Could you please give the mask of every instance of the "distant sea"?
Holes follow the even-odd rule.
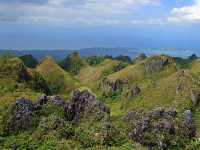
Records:
[[[169,55],[175,57],[180,57],[185,58],[193,54],[197,54],[195,55],[200,56],[200,49],[198,50],[185,50],[169,49],[145,49],[140,51],[148,55],[158,55],[162,54]]]

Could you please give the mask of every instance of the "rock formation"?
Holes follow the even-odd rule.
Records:
[[[65,116],[68,121],[79,122],[80,122],[81,119],[87,118],[91,118],[95,119],[100,120],[104,118],[108,115],[110,111],[108,107],[107,107],[102,103],[96,100],[95,96],[93,95],[88,91],[84,91],[82,92],[78,90],[75,90],[71,99],[65,106]]]
[[[9,118],[7,122],[6,131],[8,134],[18,132],[21,130],[28,129],[32,127],[33,125],[33,116],[32,116],[34,109],[34,104],[29,100],[23,98],[19,98],[11,108],[11,110]]]
[[[177,113],[175,109],[173,108],[167,109],[159,107],[149,112],[145,113],[141,111],[139,112],[133,111],[129,112],[125,118],[132,126],[133,128],[130,133],[130,138],[134,141],[150,148],[156,147],[158,149],[165,149],[169,143],[174,142],[173,140],[175,140],[177,135],[181,138],[180,131],[181,131],[185,137],[190,138],[195,136],[195,128],[192,120],[191,111],[185,111],[183,115],[183,120],[178,123],[177,122]]]

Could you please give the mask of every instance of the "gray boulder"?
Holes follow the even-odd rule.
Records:
[[[41,96],[37,99],[39,100],[34,104],[35,109],[37,109],[37,110],[42,108],[43,105],[47,104],[48,100],[48,98],[45,94]]]
[[[23,98],[19,98],[11,108],[11,111],[9,115],[10,115],[6,126],[6,131],[8,134],[18,132],[22,130],[28,129],[32,127],[33,125],[33,116],[32,116],[34,109],[35,111],[34,105],[31,101]]]
[[[91,118],[95,119],[100,120],[106,117],[110,112],[109,108],[102,103],[96,100],[95,96],[93,95],[88,91],[87,90],[82,92],[78,90],[77,90],[75,91],[74,91],[73,95],[70,101],[66,104],[64,108],[66,120],[71,121],[78,122],[82,119],[86,118]]]
[[[194,106],[195,106],[199,103],[200,97],[200,93],[198,91],[192,90],[191,93],[191,98],[193,105]]]
[[[196,133],[196,129],[192,118],[192,114],[191,110],[186,110],[185,112],[184,110],[183,117],[183,127],[185,131],[186,136],[193,137],[195,137]]]
[[[65,101],[60,97],[56,95],[57,96],[52,96],[50,97],[50,101],[53,105],[60,106],[61,106],[61,107],[65,105]]]
[[[169,139],[167,138],[170,137],[176,137],[176,130],[178,130],[174,127],[176,126],[175,122],[176,118],[176,111],[174,108],[170,108],[166,109],[166,108],[159,107],[149,112],[139,112],[133,111],[129,112],[126,116],[126,119],[131,127],[132,127],[131,131],[129,134],[130,138],[135,142],[139,143],[151,149],[166,149],[166,148],[169,143],[173,143],[173,138]]]

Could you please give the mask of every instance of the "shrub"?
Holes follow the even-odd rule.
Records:
[[[105,60],[105,57],[91,56],[92,57],[88,57],[86,60],[87,63],[92,66],[95,66],[99,64]]]
[[[37,59],[33,57],[33,56],[29,54],[30,55],[24,55],[20,57],[19,57],[24,63],[27,67],[34,68],[36,67],[38,63]]]
[[[76,75],[77,74],[78,74],[82,67],[86,65],[85,64],[83,60],[81,59],[79,54],[75,52],[73,53],[68,55],[64,60],[60,62],[60,66],[65,70],[71,73]]]

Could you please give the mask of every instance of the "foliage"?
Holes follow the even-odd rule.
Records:
[[[76,75],[80,72],[81,68],[85,66],[85,62],[81,59],[79,54],[75,52],[73,53],[68,55],[64,60],[60,62],[60,66],[65,70],[75,75]]]
[[[20,57],[19,57],[24,63],[27,67],[34,68],[36,67],[38,63],[37,59],[33,57],[33,56],[29,54],[30,55],[24,55]]]
[[[76,87],[77,82],[70,74],[65,71],[58,65],[56,63],[51,57],[46,57],[46,58],[42,60],[40,64],[38,65],[36,69],[43,77],[47,84],[51,94],[55,94],[65,92],[70,91]]]
[[[114,59],[127,63],[131,64],[132,62],[131,58],[128,56],[118,55],[120,56],[115,57]]]
[[[87,57],[86,60],[87,63],[92,66],[95,66],[103,62],[105,59],[104,57],[99,57],[101,56],[97,57],[99,56],[90,56],[92,57]]]
[[[186,138],[182,135],[181,131],[177,131],[175,136],[170,135],[162,131],[156,135],[150,132],[144,135],[148,143],[154,143],[158,138],[163,141],[170,141],[169,145],[166,149],[186,149],[190,150],[199,148],[200,143],[198,139],[200,131],[199,120],[199,105],[193,108],[191,100],[191,90],[200,90],[200,81],[199,77],[200,73],[200,61],[193,56],[187,59],[173,58],[166,56],[157,56],[146,58],[144,55],[137,59],[131,64],[109,58],[93,56],[86,59],[88,65],[76,54],[71,54],[62,62],[63,67],[67,65],[67,69],[71,74],[60,68],[52,58],[48,57],[42,60],[35,70],[27,68],[21,60],[11,55],[6,55],[0,59],[0,73],[1,77],[0,84],[0,149],[10,149],[16,146],[19,149],[85,149],[92,150],[96,149],[115,150],[120,149],[124,150],[135,149],[148,149],[134,142],[129,139],[129,130],[133,126],[127,124],[124,120],[125,115],[132,110],[142,110],[146,112],[160,106],[165,107],[175,107],[179,115],[175,121],[181,119],[182,112],[186,109],[192,109],[197,129],[197,138],[191,140]],[[35,123],[33,128],[29,130],[21,132],[15,135],[3,136],[3,129],[5,122],[4,118],[8,115],[9,108],[16,98],[23,97],[35,99],[43,93],[52,94],[60,94],[67,98],[73,89],[90,88],[98,100],[110,107],[110,119],[101,121],[91,121],[86,119],[75,124],[66,121],[63,107],[58,107],[53,105],[49,102],[33,114],[35,119]],[[128,99],[122,96],[120,92],[103,93],[99,87],[102,82],[106,81],[114,83],[118,80],[122,81],[132,85],[136,85],[141,89],[141,93],[136,97]],[[159,65],[155,72],[148,72],[146,66]],[[18,81],[16,77],[24,77],[24,72],[28,80]],[[163,60],[169,61],[166,65],[162,65]],[[72,77],[75,73],[78,76]],[[157,122],[151,122],[152,125]],[[128,60],[123,57],[124,61]]]

